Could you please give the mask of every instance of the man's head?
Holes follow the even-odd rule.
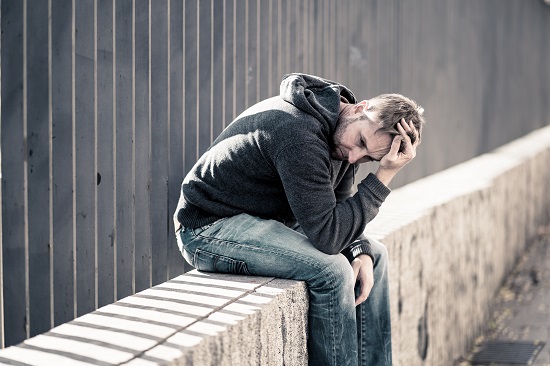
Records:
[[[422,107],[412,100],[399,94],[383,94],[369,100],[362,101],[357,104],[342,104],[340,117],[333,136],[332,156],[339,160],[348,160],[351,164],[372,161],[378,161],[389,152],[394,136],[400,135],[397,125],[403,118],[407,123],[411,120],[417,131],[417,136],[413,132],[408,133],[414,145],[417,137],[421,139],[422,128],[425,123]],[[404,148],[402,144],[400,151]]]

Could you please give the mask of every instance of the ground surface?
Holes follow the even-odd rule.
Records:
[[[480,346],[485,342],[493,340],[511,340],[515,341],[526,340],[536,342],[545,342],[544,346],[531,364],[535,366],[550,366],[550,225],[539,228],[539,235],[530,245],[524,256],[520,259],[500,290],[495,300],[493,316],[487,325],[486,333],[476,340],[476,344],[470,353],[457,362],[457,366],[467,366],[474,365],[471,361],[474,354],[480,350]],[[495,363],[494,365],[504,365]]]

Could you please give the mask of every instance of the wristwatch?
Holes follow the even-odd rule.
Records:
[[[374,257],[372,253],[371,248],[370,242],[366,239],[362,239],[352,243],[351,245],[344,249],[341,253],[347,258],[350,263],[358,256],[362,254],[366,254],[366,255],[370,256],[374,264]]]

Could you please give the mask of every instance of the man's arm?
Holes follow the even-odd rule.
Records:
[[[400,135],[394,137],[390,151],[380,162],[380,166],[376,174],[379,180],[387,186],[398,171],[415,157],[416,153],[416,148],[419,143],[418,137],[413,145],[407,132],[417,134],[416,130],[411,122],[407,123],[403,120],[397,125]],[[373,260],[372,256],[360,254],[351,262],[354,273],[354,277],[360,284],[360,292],[356,299],[356,305],[358,305],[367,299],[374,284],[373,267]],[[399,152],[399,147],[404,140],[404,147],[403,151]]]
[[[278,171],[288,202],[298,222],[314,246],[319,250],[327,254],[335,254],[339,253],[362,234],[366,224],[376,216],[378,209],[390,191],[372,173],[359,184],[357,193],[343,201],[337,202],[331,176],[331,159],[325,145],[316,140],[309,143],[294,144],[282,148],[275,161],[275,166]]]

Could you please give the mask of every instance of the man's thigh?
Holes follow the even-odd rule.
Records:
[[[346,261],[342,255],[328,255],[316,249],[306,236],[292,229],[277,221],[258,218],[247,214],[243,214],[223,219],[206,228],[196,229],[189,229],[179,232],[187,258],[195,268],[205,271],[222,272],[246,274],[303,280],[307,280],[324,269],[332,263]]]

